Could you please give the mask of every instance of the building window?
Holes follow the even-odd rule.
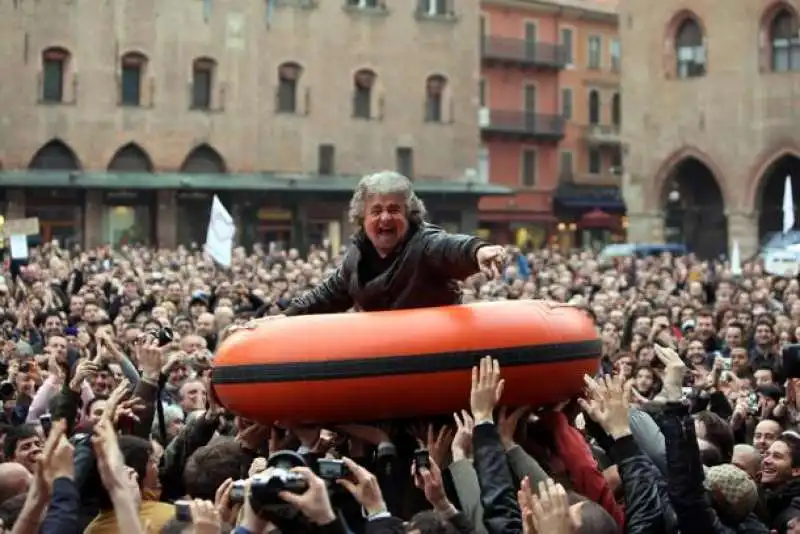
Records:
[[[147,62],[146,57],[139,53],[131,52],[124,55],[121,60],[121,86],[120,103],[125,106],[140,106],[143,80],[145,67]]]
[[[611,119],[613,125],[619,127],[621,124],[621,109],[620,94],[615,92],[612,97],[611,106]]]
[[[354,118],[371,119],[373,115],[372,112],[372,95],[376,79],[375,73],[370,70],[359,70],[355,75],[354,80],[353,109],[352,113]]]
[[[433,17],[438,16],[444,16],[449,14],[448,0],[418,0],[418,11],[419,13]]]
[[[573,52],[574,48],[573,39],[574,41],[574,34],[572,28],[561,28],[560,32],[561,36],[561,44],[563,48],[565,61],[566,65],[572,65],[574,62]]]
[[[537,152],[532,149],[525,149],[522,151],[521,172],[521,184],[525,187],[535,187],[537,180]]]
[[[594,89],[589,91],[588,102],[588,121],[590,125],[596,125],[600,123],[601,111],[601,107],[600,96],[598,91]]]
[[[571,88],[561,88],[561,113],[562,117],[566,120],[571,120],[573,116],[573,92]]]
[[[599,36],[590,36],[588,40],[588,68],[593,69],[600,69],[602,62],[602,38]]]
[[[531,115],[536,113],[538,108],[537,103],[538,98],[537,95],[537,89],[536,85],[532,84],[525,84],[523,91],[523,95],[524,109],[527,115]]]
[[[589,174],[593,175],[597,175],[601,173],[602,165],[602,159],[600,150],[596,148],[590,148],[588,155],[588,170]]]
[[[331,144],[320,144],[318,148],[318,174],[324,176],[333,176],[335,173],[335,146]]]
[[[480,107],[485,107],[487,99],[486,98],[486,79],[481,79],[479,83],[479,103]]]
[[[207,110],[211,110],[212,100],[212,91],[214,78],[215,64],[214,60],[207,58],[201,58],[194,61],[193,65],[192,86],[192,100],[191,105],[192,109]]]
[[[410,179],[414,179],[414,172],[413,149],[408,147],[398,147],[396,150],[396,171]]]
[[[288,62],[279,66],[278,71],[277,110],[280,113],[296,113],[298,110],[297,96],[298,90],[298,84],[302,71],[301,67],[297,64],[292,62]]]
[[[560,154],[559,168],[559,172],[561,181],[572,181],[574,169],[573,168],[574,163],[573,154],[571,151],[562,151]]]
[[[42,59],[42,74],[41,101],[51,103],[60,103],[64,101],[66,73],[70,57],[68,50],[60,48],[49,48],[43,52]]]
[[[347,0],[347,5],[352,7],[364,9],[373,8],[377,8],[379,4],[378,5],[378,0]]]
[[[770,38],[771,51],[772,71],[777,72],[800,71],[800,34],[798,31],[798,25],[795,18],[789,10],[785,8],[779,11],[771,21],[769,32]]]
[[[611,70],[615,72],[619,72],[621,67],[621,45],[619,39],[613,39],[610,44]]]
[[[444,93],[446,85],[446,79],[440,75],[433,75],[428,77],[426,84],[426,93],[425,116],[426,122],[443,122],[443,113]]]
[[[706,51],[703,42],[703,36],[702,31],[697,21],[692,18],[686,18],[681,24],[678,29],[675,40],[677,67],[677,76],[681,79],[705,76],[706,71]]]

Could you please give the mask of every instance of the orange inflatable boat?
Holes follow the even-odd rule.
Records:
[[[595,374],[602,348],[593,322],[583,311],[566,305],[524,300],[432,308],[394,311],[301,316],[275,320],[254,330],[236,333],[220,346],[215,357],[212,382],[216,396],[230,411],[249,419],[266,423],[277,421],[320,423],[362,421],[445,414],[468,407],[472,366],[488,353],[499,360],[506,383],[503,404],[513,405],[539,405],[565,400],[582,390],[584,373]]]

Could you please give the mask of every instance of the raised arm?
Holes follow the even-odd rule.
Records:
[[[488,244],[478,238],[473,236],[458,234],[450,234],[439,228],[428,224],[422,231],[426,232],[425,239],[425,250],[424,257],[426,262],[435,270],[447,277],[453,279],[462,280],[481,271],[477,258],[477,252],[479,248]]]

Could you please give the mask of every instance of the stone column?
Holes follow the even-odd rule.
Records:
[[[174,249],[177,245],[177,229],[178,221],[177,192],[173,190],[158,190],[156,197],[156,215],[155,219],[156,229],[155,228],[156,245],[161,248],[167,248]]]
[[[758,252],[759,244],[759,234],[758,229],[759,211],[747,212],[734,210],[730,210],[726,212],[728,228],[728,233],[729,247],[732,247],[734,242],[738,242],[741,258],[745,259],[754,255]]]
[[[26,200],[25,191],[22,189],[9,189],[6,193],[6,203],[4,216],[6,220],[13,220],[25,218],[26,212]]]
[[[102,246],[104,241],[103,237],[105,224],[104,217],[104,199],[103,191],[99,190],[89,190],[85,193],[84,216],[84,246],[87,248]]]
[[[664,243],[664,226],[663,213],[659,212],[646,212],[642,213],[628,212],[627,241],[631,243]]]

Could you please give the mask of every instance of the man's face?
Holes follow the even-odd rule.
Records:
[[[10,461],[15,461],[26,467],[29,471],[33,473],[36,462],[42,454],[43,442],[40,436],[36,435],[28,438],[22,439],[17,441],[13,457]]]
[[[738,347],[742,347],[742,332],[738,327],[730,326],[725,329],[726,331],[725,340],[728,347],[733,348]]]
[[[71,315],[76,316],[83,316],[84,307],[85,303],[83,297],[77,296],[73,296],[70,300],[69,310]]]
[[[748,355],[746,350],[742,348],[738,348],[731,351],[732,369],[736,372],[741,372],[747,369],[749,365]]]
[[[46,336],[60,335],[63,331],[63,324],[60,318],[56,316],[48,316],[45,321],[44,327]]]
[[[764,386],[773,384],[773,374],[771,370],[767,369],[760,369],[754,372],[754,378],[756,386]]]
[[[697,332],[700,337],[705,340],[713,336],[715,332],[713,321],[711,317],[706,315],[700,315],[697,320]]]
[[[198,317],[197,322],[197,330],[198,334],[205,336],[215,333],[215,320],[213,315],[209,313],[203,313]]]
[[[48,346],[51,353],[55,355],[56,359],[61,363],[66,363],[67,349],[67,341],[64,337],[58,336],[52,336],[48,341]]]
[[[792,466],[791,448],[785,442],[781,441],[774,441],[767,450],[762,461],[762,484],[769,485],[776,485],[788,481],[794,476]]]
[[[405,208],[405,197],[401,194],[393,194],[379,195],[368,195],[364,203],[364,221],[363,228],[368,238],[377,251],[382,255],[387,255],[404,239],[409,226]]]
[[[205,388],[202,382],[194,380],[183,383],[180,392],[181,406],[186,413],[197,410],[205,409],[206,401],[206,393]]]
[[[773,333],[771,328],[767,325],[763,324],[759,324],[755,329],[754,340],[757,345],[763,348],[767,347],[772,344],[773,338]]]

